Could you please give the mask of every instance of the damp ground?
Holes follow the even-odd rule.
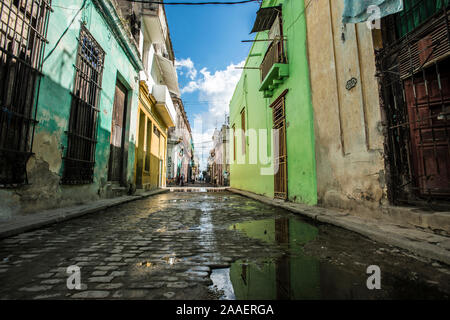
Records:
[[[0,241],[0,299],[396,299],[449,299],[450,270],[448,266],[417,257],[406,251],[374,242],[354,233],[327,225],[314,223],[297,215],[227,192],[212,193],[175,192],[155,196]],[[367,289],[367,267],[377,265],[381,272],[381,290]],[[68,270],[69,266],[79,266],[81,273],[81,290],[67,289]]]

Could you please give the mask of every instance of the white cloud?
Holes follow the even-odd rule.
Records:
[[[194,80],[197,76],[197,71],[192,60],[189,58],[186,59],[176,60],[175,63],[176,68],[179,69],[183,69],[183,68],[187,69],[187,71],[186,75],[192,80]],[[183,71],[179,71],[181,76],[182,75],[185,73]]]
[[[185,87],[181,89],[181,93],[192,93],[198,91],[201,105],[206,107],[203,112],[194,115],[194,124],[192,127],[193,138],[197,148],[197,153],[200,160],[202,169],[206,169],[206,162],[209,155],[209,151],[212,147],[212,136],[216,127],[220,127],[225,122],[225,115],[228,114],[229,103],[242,73],[242,69],[237,69],[237,67],[242,67],[246,61],[235,64],[232,63],[223,70],[219,70],[212,72],[205,68],[201,69],[198,73],[191,59],[181,59],[178,66],[187,68],[191,80]]]

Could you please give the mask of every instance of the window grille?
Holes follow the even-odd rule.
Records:
[[[382,108],[386,129],[386,140],[385,144],[388,174],[388,188],[390,201],[395,204],[414,204],[423,200],[447,199],[450,194],[450,55],[450,11],[445,7],[440,12],[427,20],[398,39],[392,26],[406,13],[384,19],[383,34],[384,48],[377,53],[377,66],[381,84]],[[428,16],[434,9],[422,16]]]
[[[43,56],[45,49],[49,15],[51,10],[51,0],[0,0],[0,187],[12,187],[22,184],[27,183],[26,164],[32,153],[32,148],[36,119],[36,112],[40,80],[42,74]]]
[[[93,182],[95,161],[95,154],[97,138],[98,115],[99,111],[98,107],[100,98],[101,87],[105,53],[86,28],[83,25],[80,32],[77,60],[75,68],[76,71],[68,131],[66,132],[68,136],[68,142],[66,155],[64,158],[64,172],[62,182],[64,184],[88,184]]]

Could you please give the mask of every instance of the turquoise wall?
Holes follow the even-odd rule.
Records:
[[[290,201],[298,202],[313,205],[317,204],[317,190],[313,115],[309,77],[306,36],[306,24],[304,12],[304,2],[296,0],[267,0],[263,2],[263,7],[275,6],[282,3],[283,31],[286,38],[286,46],[289,69],[289,77],[275,90],[271,98],[264,98],[263,92],[258,91],[261,84],[260,71],[252,68],[259,68],[269,43],[265,41],[254,42],[246,62],[242,76],[237,86],[230,105],[230,128],[235,124],[236,129],[241,128],[240,111],[245,108],[246,115],[246,129],[272,129],[272,111],[269,107],[272,103],[285,89],[289,89],[286,98],[286,135],[288,166],[288,197]],[[237,188],[272,197],[274,193],[274,180],[273,175],[262,175],[260,169],[268,166],[263,164],[259,159],[257,164],[249,164],[249,152],[245,154],[246,164],[231,164],[231,186]],[[256,40],[268,39],[268,31],[257,33]],[[236,151],[238,159],[241,152],[241,140],[237,137]],[[268,135],[267,140],[267,154],[271,154],[272,140]],[[247,151],[251,144],[251,139],[247,137]]]
[[[128,104],[130,120],[126,129],[130,132],[129,137],[127,175],[128,180],[132,181],[134,164],[136,123],[138,103],[138,84],[139,70],[133,65],[100,12],[98,7],[92,1],[88,0],[84,9],[77,17],[50,57],[45,61],[43,71],[37,115],[36,139],[38,145],[34,147],[34,151],[40,158],[53,164],[53,169],[62,175],[63,169],[61,158],[65,153],[67,146],[67,136],[65,132],[68,128],[73,88],[78,41],[81,23],[85,23],[87,28],[105,52],[105,56],[101,95],[99,105],[98,143],[96,147],[96,159],[94,184],[79,188],[89,188],[95,191],[99,188],[98,184],[103,184],[107,181],[110,149],[110,139],[112,115],[116,81],[119,79],[129,89]],[[51,2],[55,11],[50,15],[48,37],[49,43],[46,48],[46,57],[53,48],[83,3],[83,0],[75,0],[69,1],[56,0]],[[47,134],[51,134],[58,142],[47,154],[43,154],[38,141]],[[62,186],[63,189],[71,187]]]

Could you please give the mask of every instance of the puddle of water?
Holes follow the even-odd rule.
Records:
[[[232,283],[230,279],[230,270],[231,269],[228,268],[224,269],[216,269],[212,271],[211,276],[210,276],[213,282],[213,286],[210,288],[215,288],[221,290],[220,295],[221,294],[220,300],[235,300],[236,298],[235,294],[234,293],[234,289]]]
[[[393,278],[389,276],[382,276],[382,290],[369,290],[366,285],[368,274],[357,274],[334,264],[321,262],[317,257],[309,256],[303,253],[302,245],[315,239],[318,234],[317,228],[298,219],[290,218],[282,218],[245,222],[231,225],[230,229],[239,231],[251,238],[260,240],[269,244],[285,245],[289,253],[278,258],[253,261],[240,260],[233,263],[229,269],[213,270],[211,277],[215,289],[224,292],[222,299],[252,300],[303,300],[312,299],[316,300],[331,299],[428,299],[443,297],[444,295],[433,288],[413,282]]]

